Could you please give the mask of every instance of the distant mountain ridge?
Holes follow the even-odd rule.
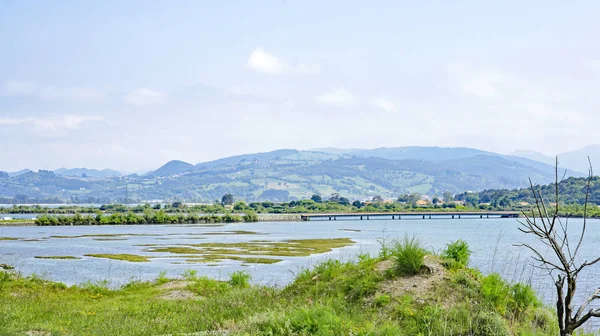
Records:
[[[119,171],[109,169],[97,170],[99,169],[76,168],[69,169],[67,168],[62,168],[54,170],[55,174],[63,176],[80,177],[86,176],[87,177],[101,178],[114,177],[118,177],[122,175]]]
[[[194,164],[177,160],[170,161],[158,169],[139,176],[135,174],[119,177],[95,178],[84,178],[80,176],[63,176],[48,171],[32,172],[7,178],[0,178],[0,197],[13,197],[17,195],[33,198],[52,197],[82,201],[87,200],[95,202],[122,201],[127,193],[128,200],[182,200],[211,203],[226,193],[232,193],[236,198],[249,201],[264,200],[282,201],[305,198],[317,193],[326,197],[334,193],[353,199],[365,200],[377,196],[393,198],[402,193],[418,192],[422,194],[441,195],[445,190],[456,193],[489,189],[510,189],[528,186],[529,177],[536,183],[550,183],[554,177],[554,166],[522,157],[500,154],[469,148],[419,147],[408,147],[365,149],[347,149],[325,148],[318,150],[283,149],[267,152],[240,155]],[[583,174],[569,170],[568,176],[582,176]]]
[[[600,145],[592,145],[583,148],[558,154],[559,164],[565,168],[582,173],[587,173],[589,168],[588,156],[590,158],[592,165],[600,166]],[[519,156],[550,164],[554,164],[556,158],[545,155],[534,151],[519,150],[512,153],[512,155]]]

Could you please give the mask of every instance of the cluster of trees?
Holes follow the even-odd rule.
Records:
[[[35,225],[46,226],[73,225],[124,225],[147,224],[172,224],[217,223],[254,222],[258,222],[258,217],[256,213],[248,212],[242,216],[230,213],[222,215],[208,215],[202,216],[195,214],[168,214],[161,210],[159,211],[148,211],[141,215],[132,212],[122,213],[113,213],[109,215],[103,215],[101,212],[93,215],[80,215],[82,214],[51,216],[45,215],[38,217],[35,221]]]
[[[531,204],[536,202],[530,190],[525,187],[520,189],[492,189],[479,192],[465,192],[455,196],[457,200],[463,200],[466,204],[477,205],[483,203],[488,203],[493,207],[517,207],[520,203],[525,202]],[[558,182],[558,189],[561,196],[560,202],[567,205],[584,205],[586,198],[587,178],[581,178],[571,177]],[[590,184],[589,203],[593,205],[600,205],[600,177],[597,176],[590,179]],[[553,199],[555,194],[555,183],[545,185],[537,185],[533,187],[540,190],[541,194],[544,199]]]

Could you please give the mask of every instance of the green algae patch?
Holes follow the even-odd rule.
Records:
[[[362,230],[356,229],[343,228],[338,230],[341,230],[339,231],[354,232],[362,232]]]
[[[84,256],[99,258],[103,258],[117,260],[133,262],[149,262],[150,258],[146,256],[127,254],[85,254]]]
[[[0,237],[0,241],[12,241],[19,240],[19,238],[11,237]]]
[[[144,251],[149,252],[157,252],[166,253],[185,254],[204,254],[205,252],[199,249],[197,249],[189,247],[154,247],[156,248],[151,248]]]
[[[226,255],[206,255],[200,258],[188,259],[185,260],[186,263],[209,263],[220,262],[226,260],[230,260],[239,261],[243,263],[250,264],[273,264],[282,261],[281,259],[268,258],[256,257],[245,257]]]
[[[34,258],[39,259],[43,259],[60,260],[77,260],[81,259],[80,257],[70,256],[35,256]]]
[[[128,240],[127,238],[93,238],[94,241],[123,241]]]

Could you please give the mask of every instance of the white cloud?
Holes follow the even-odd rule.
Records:
[[[124,101],[129,104],[139,107],[162,104],[167,101],[167,96],[163,93],[159,91],[148,88],[140,88],[133,91],[124,97]]]
[[[52,131],[64,129],[77,129],[84,123],[90,121],[100,121],[104,119],[102,117],[94,116],[70,115],[63,115],[59,116],[43,117],[5,118],[0,118],[0,126],[17,126],[21,125],[34,127],[38,130],[48,130]]]
[[[67,88],[49,87],[45,87],[40,90],[39,95],[41,99],[48,100],[66,100],[85,101],[89,101],[102,100],[104,97],[103,93],[93,89],[85,88],[71,87]]]
[[[256,47],[251,53],[247,61],[247,66],[255,71],[264,73],[273,74],[295,73],[302,74],[320,74],[320,68],[318,65],[302,63],[296,64],[287,64],[274,55],[267,52],[261,47]]]
[[[31,82],[27,81],[6,81],[2,87],[0,91],[1,95],[6,96],[29,96],[36,95],[38,91],[38,87],[36,83]]]
[[[499,88],[501,86],[509,80],[506,75],[503,74],[491,69],[474,69],[466,64],[461,63],[450,66],[450,73],[458,82],[459,88],[462,93],[466,95],[482,99],[497,99],[503,97],[503,95]]]
[[[339,107],[347,107],[355,105],[356,100],[352,94],[349,91],[342,87],[321,95],[316,98],[318,103]]]
[[[375,97],[372,101],[373,106],[374,106],[383,110],[387,112],[395,112],[399,111],[397,105],[393,102],[384,98],[380,97],[376,98]]]
[[[9,96],[34,97],[38,97],[44,100],[56,100],[79,101],[92,101],[104,99],[104,94],[94,89],[77,87],[66,87],[66,88],[47,86],[40,86],[34,82],[26,81],[6,81],[0,90],[0,95],[5,96]]]
[[[285,67],[283,63],[276,57],[264,51],[262,48],[258,47],[252,51],[247,61],[248,67],[256,71],[261,72],[273,74],[280,74],[285,72]]]

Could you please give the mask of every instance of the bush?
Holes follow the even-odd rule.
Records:
[[[233,273],[232,272],[231,277],[229,283],[231,286],[239,288],[248,288],[250,285],[249,281],[251,278],[250,274],[244,271],[237,271]]]
[[[255,212],[249,211],[244,214],[243,219],[244,222],[258,222],[259,220],[258,216]]]
[[[392,247],[391,254],[395,261],[394,272],[400,275],[413,275],[419,273],[424,263],[424,258],[426,254],[426,251],[423,247],[421,242],[413,236],[412,238],[406,236],[401,240],[397,240],[393,242]]]
[[[447,244],[445,249],[442,254],[442,257],[448,259],[455,261],[455,266],[464,267],[468,265],[470,256],[472,252],[469,248],[468,243],[463,240],[458,239],[460,240]]]
[[[491,312],[479,312],[475,317],[473,324],[473,331],[472,335],[477,336],[510,336],[511,334],[507,328],[501,316],[495,313]]]
[[[505,315],[510,292],[510,287],[501,277],[498,273],[493,273],[481,279],[481,293],[485,300],[501,314]]]
[[[511,286],[511,291],[512,297],[509,306],[510,310],[518,317],[529,308],[538,306],[539,304],[536,294],[533,289],[529,286],[524,284],[519,283]]]

